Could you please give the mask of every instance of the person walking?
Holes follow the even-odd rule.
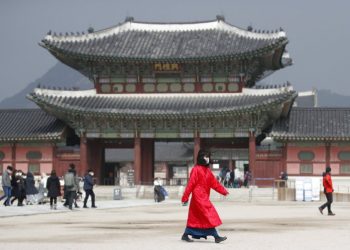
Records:
[[[71,167],[68,171],[64,176],[64,181],[66,196],[66,201],[68,206],[70,210],[72,210],[73,202],[75,198],[77,190],[78,183],[76,183],[75,173],[75,169]]]
[[[334,192],[331,175],[331,167],[328,166],[326,167],[326,171],[323,175],[323,179],[324,193],[326,197],[327,200],[328,201],[318,208],[321,214],[323,214],[323,211],[325,207],[327,207],[329,216],[333,216],[336,215],[332,212],[331,205],[333,201],[333,192]]]
[[[11,192],[12,188],[11,183],[11,177],[13,169],[12,166],[7,166],[7,169],[3,172],[2,177],[2,186],[4,193],[4,194],[1,198],[0,196],[0,201],[5,198],[4,206],[10,206]]]
[[[21,170],[18,170],[13,173],[11,182],[12,188],[12,196],[15,197],[11,200],[11,204],[13,204],[15,200],[18,200],[17,206],[23,206],[23,200],[24,200],[26,196],[25,187],[25,182],[22,176],[22,174],[23,174]]]
[[[97,208],[95,204],[95,195],[93,189],[94,184],[93,179],[94,174],[93,170],[90,169],[88,172],[88,173],[84,178],[84,183],[83,188],[85,192],[85,195],[83,208],[88,208],[87,206],[87,202],[89,198],[90,195],[91,197],[91,207],[93,208]]]
[[[226,189],[222,186],[212,173],[210,167],[210,153],[201,149],[197,156],[197,163],[192,170],[188,184],[182,197],[182,204],[187,205],[190,195],[192,194],[189,210],[186,229],[182,236],[181,240],[188,242],[194,242],[189,237],[190,234],[194,239],[207,238],[207,236],[214,236],[216,244],[228,239],[225,237],[220,237],[215,227],[216,227],[222,224],[219,216],[213,205],[209,200],[211,188],[221,194],[226,196],[228,193]]]
[[[46,183],[46,187],[48,191],[48,195],[47,195],[50,199],[50,208],[56,210],[57,208],[57,197],[60,196],[61,196],[61,191],[59,178],[57,177],[56,172],[57,171],[53,170],[52,169],[50,177],[48,178]]]

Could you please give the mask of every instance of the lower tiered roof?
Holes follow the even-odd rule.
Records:
[[[293,107],[288,118],[282,118],[276,122],[270,135],[276,140],[291,141],[343,141],[350,141],[350,108],[303,108]]]
[[[0,110],[0,142],[19,142],[42,141],[54,141],[61,140],[65,129],[66,125],[55,117],[48,114],[44,111],[39,109],[11,109],[9,110]]]
[[[243,89],[242,93],[209,93],[179,94],[180,93],[167,94],[97,94],[95,89],[90,90],[70,91],[53,90],[36,88],[27,97],[36,103],[42,108],[52,113],[72,113],[96,116],[103,116],[124,118],[128,119],[165,118],[185,118],[208,117],[216,117],[244,113],[254,113],[260,111],[268,111],[272,106],[287,103],[291,103],[297,95],[295,91],[290,87],[283,87],[272,89]]]

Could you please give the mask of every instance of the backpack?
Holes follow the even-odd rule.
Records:
[[[65,173],[64,180],[64,185],[69,188],[73,187],[74,185],[74,177],[73,173],[67,173],[66,175]]]

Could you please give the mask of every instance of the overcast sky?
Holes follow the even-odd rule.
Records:
[[[310,0],[306,1],[260,0],[159,0],[56,0],[0,0],[0,100],[16,93],[22,89],[29,83],[39,78],[58,61],[38,44],[49,30],[57,32],[67,32],[86,31],[90,25],[96,30],[113,26],[124,21],[126,16],[133,16],[138,21],[175,22],[213,20],[217,14],[224,15],[227,22],[242,28],[252,25],[254,29],[274,30],[281,27],[285,30],[290,41],[287,48],[295,64],[268,76],[264,81],[271,84],[281,84],[287,81],[291,82],[296,90],[328,89],[341,94],[350,95],[350,82],[348,78],[350,54],[349,50],[350,34],[350,1],[342,0]]]

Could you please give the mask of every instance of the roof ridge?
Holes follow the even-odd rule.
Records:
[[[61,32],[57,36],[55,31],[53,34],[50,30],[42,41],[45,43],[46,40],[69,41],[83,41],[91,39],[108,37],[125,31],[140,31],[163,32],[185,32],[205,30],[210,30],[214,29],[237,33],[239,35],[259,39],[279,38],[286,37],[286,35],[282,28],[275,31],[271,31],[259,30],[254,30],[249,26],[245,29],[231,24],[225,21],[225,19],[221,17],[217,17],[217,19],[208,21],[178,22],[146,22],[136,21],[132,18],[113,26],[95,31],[90,27],[87,33],[82,32],[82,35],[78,32],[69,34],[67,31],[64,36]]]
[[[38,108],[16,108],[12,109],[8,108],[9,109],[0,109],[0,112],[23,112],[36,111],[40,111],[45,113],[42,109]]]

